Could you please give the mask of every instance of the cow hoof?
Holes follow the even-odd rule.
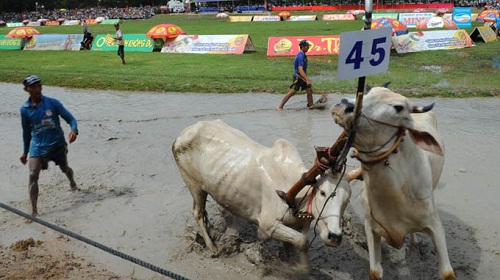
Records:
[[[445,272],[442,275],[442,279],[445,280],[456,280],[456,278],[455,274],[453,270]]]
[[[213,249],[211,249],[211,253],[210,257],[213,258],[217,258],[221,256],[222,254],[222,250],[221,250],[217,248]]]
[[[369,275],[369,279],[372,280],[382,280],[382,277],[381,279],[380,274],[379,272],[374,270],[370,270]]]

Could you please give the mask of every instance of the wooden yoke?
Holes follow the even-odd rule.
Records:
[[[300,180],[296,182],[284,196],[286,202],[290,207],[295,208],[295,198],[300,191],[307,185],[311,185],[315,182],[315,178],[327,169],[323,167],[334,167],[335,171],[337,171],[338,166],[333,166],[339,164],[347,155],[348,151],[351,147],[355,136],[357,124],[358,123],[362,105],[365,77],[361,77],[358,85],[358,89],[354,111],[354,119],[352,126],[349,130],[349,134],[344,130],[337,139],[331,148],[317,147],[316,150],[317,154],[314,165],[310,170],[303,174]]]
[[[316,161],[318,161],[321,165],[330,167],[334,164],[336,164],[336,159],[340,154],[344,147],[347,141],[347,134],[344,130],[330,149],[323,147],[316,147],[317,154],[314,166],[312,168],[302,175],[301,179],[294,184],[286,194],[286,202],[290,207],[295,207],[295,197],[305,186],[310,185],[314,182],[317,176],[323,173],[326,169],[322,169]]]

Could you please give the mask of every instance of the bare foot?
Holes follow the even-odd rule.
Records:
[[[278,112],[279,111],[283,111],[283,108],[281,107],[277,107]]]
[[[26,218],[24,220],[25,223],[31,223],[34,221],[32,219]],[[35,217],[39,214],[37,213],[32,213],[32,216]]]

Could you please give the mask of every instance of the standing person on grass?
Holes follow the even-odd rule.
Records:
[[[116,30],[116,37],[114,38],[118,47],[118,53],[117,51],[118,56],[120,56],[123,65],[125,65],[124,54],[124,44],[123,35],[120,29],[120,26],[118,22],[117,21],[114,25]]]
[[[60,116],[71,126],[71,130],[68,136],[69,143],[75,142],[78,134],[77,121],[64,107],[57,99],[52,98],[42,95],[42,81],[37,75],[30,75],[23,80],[24,90],[29,93],[29,98],[23,105],[20,110],[24,146],[20,161],[25,165],[28,161],[29,171],[29,192],[32,209],[32,216],[38,215],[37,207],[37,203],[39,191],[38,183],[40,171],[48,168],[49,161],[54,161],[69,180],[71,192],[78,190],[77,185],[74,180],[73,170],[68,166],[67,157],[67,144],[64,137],[64,133],[60,124]],[[32,222],[29,218],[26,222]]]
[[[307,107],[312,108],[313,104],[312,89],[312,85],[310,80],[307,74],[307,70],[308,60],[306,54],[309,49],[310,45],[307,40],[302,40],[299,44],[300,50],[296,56],[294,63],[294,69],[293,82],[290,89],[281,102],[277,110],[282,111],[284,106],[289,99],[300,89],[306,91],[307,95]]]

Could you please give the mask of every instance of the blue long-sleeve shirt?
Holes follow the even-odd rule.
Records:
[[[76,119],[72,116],[70,112],[65,109],[61,102],[56,99],[45,96],[42,96],[41,102],[35,106],[28,99],[20,110],[22,124],[24,148],[23,151],[24,155],[30,153],[30,157],[39,157],[51,152],[56,149],[66,144],[63,131],[60,124],[60,116],[69,124],[74,131],[78,134],[77,123]]]

